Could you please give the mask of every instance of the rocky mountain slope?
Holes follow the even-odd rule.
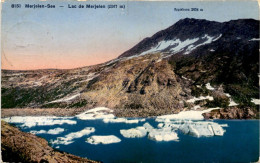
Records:
[[[114,109],[117,116],[150,116],[174,113],[177,113],[183,110],[198,109],[202,109],[210,107],[215,107],[228,108],[234,106],[234,101],[238,108],[242,109],[247,107],[256,114],[258,108],[251,100],[258,99],[259,95],[259,21],[250,19],[236,20],[222,23],[195,19],[182,19],[169,28],[158,32],[151,37],[145,39],[132,48],[113,60],[103,64],[92,66],[68,70],[48,70],[20,71],[2,70],[2,108],[23,108],[27,107],[34,108],[72,108],[81,107],[90,108],[98,106],[104,106]],[[201,96],[206,97],[199,100],[190,100]]]
[[[18,128],[14,127],[3,121],[1,123],[1,145],[2,157],[2,161],[7,162],[61,162],[59,163],[68,162],[72,163],[81,162],[92,163],[96,163],[96,161],[94,161],[83,158],[66,153],[55,150],[49,146],[47,141],[32,134],[28,133],[21,132]]]

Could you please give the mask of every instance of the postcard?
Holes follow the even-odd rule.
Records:
[[[3,0],[1,8],[1,155],[3,162],[102,162],[106,163],[123,162],[161,163],[178,162],[259,162],[259,84],[259,5],[257,1],[92,1],[58,0]]]

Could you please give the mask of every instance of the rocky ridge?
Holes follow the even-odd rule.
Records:
[[[3,121],[1,121],[1,142],[2,160],[6,162],[57,162],[61,163],[66,162],[74,163],[79,162],[93,163],[97,163],[97,161],[95,161],[89,160],[85,158],[81,158],[64,152],[58,151],[50,147],[45,139],[41,138],[38,137],[32,134],[23,132],[18,129],[19,128],[14,127]]]

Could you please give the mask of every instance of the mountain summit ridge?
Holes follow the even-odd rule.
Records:
[[[216,38],[220,36],[224,39],[230,39],[230,36],[234,35],[243,39],[258,38],[259,36],[257,27],[259,27],[259,21],[252,19],[243,19],[233,20],[221,23],[214,21],[210,21],[203,19],[186,18],[180,20],[171,26],[167,28],[156,33],[152,36],[144,39],[133,47],[120,55],[118,58],[130,57],[135,55],[137,56],[144,53],[145,51],[149,51],[152,48],[157,46],[162,41],[176,40],[179,39],[179,41],[172,43],[180,44],[186,40],[192,40],[197,38],[199,40],[195,40],[189,45],[196,44],[194,45],[203,43],[203,41],[201,38],[206,37],[206,36]],[[167,47],[158,51],[163,52],[162,50],[164,50],[172,55],[177,54],[168,50]],[[205,43],[208,39],[204,39]],[[247,32],[250,31],[257,31],[255,32]],[[176,53],[182,52],[181,50]]]

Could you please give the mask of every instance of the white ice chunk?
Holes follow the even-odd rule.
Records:
[[[74,132],[64,136],[65,137],[59,137],[55,140],[50,142],[53,144],[62,144],[66,145],[70,144],[74,142],[73,140],[77,138],[80,138],[86,135],[88,135],[94,132],[95,132],[95,128],[91,127],[87,127],[82,130],[77,132]]]
[[[143,126],[146,130],[150,130],[154,129],[148,122],[143,125]]]
[[[159,128],[161,128],[165,125],[163,123],[159,123],[157,126]]]
[[[106,123],[126,123],[130,124],[134,123],[138,123],[140,121],[137,119],[129,120],[125,118],[117,118],[113,119],[109,118],[107,118],[102,120]]]
[[[181,128],[179,128],[182,133],[191,135],[196,137],[207,136],[205,137],[210,137],[215,135],[217,136],[221,136],[223,135],[225,131],[223,129],[219,124],[212,122],[185,122],[184,124],[179,127]]]
[[[30,132],[30,133],[35,134],[46,134],[48,132],[45,130],[41,130],[39,131],[33,130],[31,131]]]
[[[49,134],[56,135],[61,133],[65,131],[64,130],[63,128],[54,128],[56,129],[51,129],[46,133]]]
[[[221,126],[216,123],[211,123],[211,126],[213,131],[216,136],[222,136],[224,133],[225,132]]]
[[[103,119],[108,119],[115,118],[115,116],[110,113],[114,111],[110,109],[105,107],[98,107],[93,109],[92,109],[77,115],[75,116],[79,119],[84,120],[88,120]]]
[[[136,127],[138,128],[134,128],[126,130],[120,130],[120,132],[124,137],[128,138],[145,137],[147,133],[147,130],[143,127]]]
[[[56,135],[61,133],[65,131],[64,130],[63,128],[54,128],[56,129],[50,129],[49,131],[43,130],[37,131],[33,130],[29,132],[31,133],[34,134],[47,134]]]
[[[152,140],[159,141],[178,141],[179,138],[176,132],[172,131],[170,127],[166,128],[158,129],[155,129],[151,130],[148,135],[148,138]]]
[[[3,118],[3,120],[9,123],[21,123],[22,125],[22,127],[29,127],[40,126],[57,125],[68,124],[72,125],[78,123],[74,120],[69,120],[72,118],[70,117],[64,117],[46,116],[34,116],[36,117],[30,116],[12,116],[14,117]]]
[[[122,141],[117,137],[113,135],[109,135],[107,136],[92,136],[88,138],[87,138],[86,142],[92,144],[96,144],[94,145],[99,144],[105,144],[118,143]]]

